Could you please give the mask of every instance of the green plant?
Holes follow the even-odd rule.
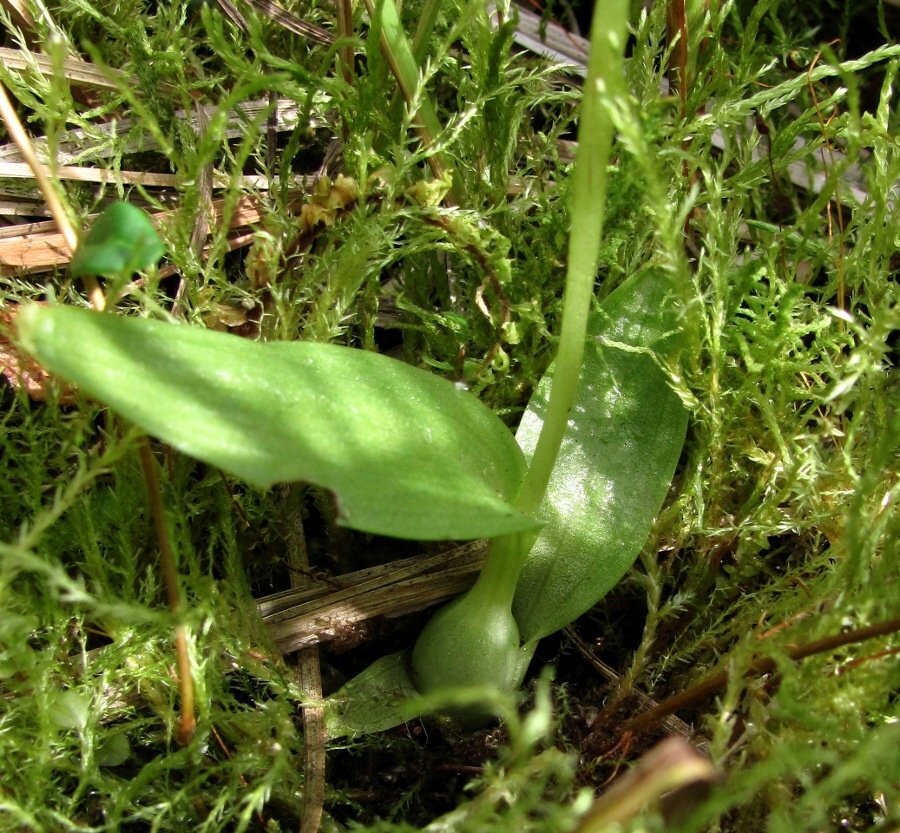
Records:
[[[609,189],[598,299],[649,264],[672,273],[697,342],[670,380],[692,415],[675,486],[635,565],[600,604],[538,649],[557,671],[543,715],[553,724],[536,744],[510,754],[529,712],[512,710],[518,698],[491,696],[506,725],[460,736],[435,724],[329,741],[323,830],[576,831],[595,789],[605,793],[662,730],[688,731],[722,779],[679,829],[807,832],[896,826],[900,777],[897,636],[840,644],[800,661],[797,649],[888,620],[900,609],[897,377],[898,80],[897,13],[888,4],[741,2],[693,2],[684,99],[664,94],[668,46],[664,2],[632,17],[625,73],[636,132],[619,128]],[[128,96],[93,86],[72,97],[76,82],[34,66],[24,34],[25,72],[3,58],[1,73],[34,137],[45,134],[50,163],[109,168],[105,186],[57,182],[79,217],[94,213],[114,193],[154,210],[177,278],[135,280],[117,314],[163,316],[167,308],[191,325],[221,326],[216,309],[262,311],[259,340],[309,339],[400,351],[407,362],[462,381],[511,426],[549,363],[559,325],[573,169],[567,151],[581,85],[508,43],[515,23],[491,30],[481,3],[441,4],[415,95],[431,95],[444,128],[435,142],[467,197],[458,207],[410,198],[430,172],[408,108],[390,112],[391,85],[360,5],[340,36],[351,54],[354,87],[340,81],[331,54],[240,5],[252,30],[245,35],[211,6],[189,18],[184,5],[62,0],[42,10],[37,37],[49,57],[57,29],[75,56],[92,40],[95,78],[105,64],[128,77]],[[163,446],[155,454],[184,604],[176,618],[165,608],[136,430],[69,388],[44,382],[45,403],[30,400],[6,362],[16,345],[8,322],[49,284],[63,303],[83,303],[64,276],[21,274],[4,267],[0,287],[0,437],[0,721],[1,827],[14,829],[226,831],[298,826],[301,799],[315,794],[303,764],[310,745],[296,715],[320,701],[297,685],[291,656],[283,664],[255,610],[262,597],[287,588],[286,558],[302,523],[313,569],[330,576],[420,551],[424,547],[331,528],[326,498],[297,485],[262,491]],[[297,258],[295,175],[315,171],[331,138],[345,139],[338,163],[364,193]],[[319,649],[326,696],[387,649],[414,643],[415,618],[370,622],[367,641],[346,654],[325,640]],[[172,619],[185,623],[196,691],[197,735],[185,748],[175,742],[181,698],[172,676]],[[256,280],[227,227],[239,199],[263,196],[264,224],[255,236],[268,283]],[[271,163],[257,79],[279,96],[278,119],[294,101],[302,113]],[[339,732],[344,710],[359,723],[389,714],[394,692],[375,702],[364,687],[325,703]],[[519,343],[504,340],[504,304],[485,283],[486,313],[474,304],[487,273],[479,257],[493,254]],[[214,168],[216,208],[208,250],[195,246],[203,173]],[[132,184],[134,171],[174,172],[175,189]],[[305,21],[331,28],[334,5],[303,5]],[[628,829],[661,829],[667,822],[649,805]],[[274,173],[280,180],[268,196],[240,175]],[[398,9],[410,35],[422,5],[414,0]],[[190,128],[194,106],[213,117],[202,137]],[[699,699],[676,699],[712,678],[722,685]],[[820,47],[843,30],[850,35],[831,55]],[[667,720],[642,695],[676,710]],[[259,105],[234,124],[233,106]]]
[[[173,447],[261,487],[303,479],[333,493],[340,522],[358,530],[414,539],[492,538],[485,566],[473,589],[435,615],[418,640],[411,656],[411,683],[423,694],[461,687],[485,688],[512,694],[519,686],[538,640],[576,618],[607,592],[636,558],[662,503],[685,437],[686,414],[656,362],[677,362],[681,339],[673,286],[664,270],[649,266],[618,289],[591,319],[589,315],[598,260],[614,112],[624,96],[621,82],[627,3],[617,2],[595,26],[586,97],[582,114],[582,140],[575,172],[569,264],[562,329],[556,363],[532,399],[517,443],[499,419],[460,386],[374,353],[318,343],[256,343],[165,322],[129,318],[62,307],[22,309],[17,319],[20,341],[43,365]],[[134,219],[101,219],[79,262],[130,268],[121,239]],[[406,675],[405,657],[394,666]]]
[[[508,692],[516,690],[539,639],[571,623],[606,594],[633,563],[665,498],[685,437],[687,412],[667,383],[666,373],[657,363],[678,361],[682,341],[669,278],[657,267],[648,267],[622,284],[587,322],[587,347],[561,445],[542,496],[538,515],[546,522],[536,539],[527,533],[494,540],[489,547],[485,566],[472,590],[440,611],[426,627],[412,654],[412,667],[417,689],[427,691],[456,686],[490,685]],[[561,367],[558,363],[536,390],[517,433],[518,442],[533,462],[554,401],[552,383]]]
[[[122,280],[129,278],[133,273],[145,270],[156,263],[165,253],[165,248],[152,223],[145,213],[129,203],[117,201],[112,203],[94,222],[84,242],[80,244],[73,257],[70,269],[73,277],[81,277],[86,275],[101,276]]]

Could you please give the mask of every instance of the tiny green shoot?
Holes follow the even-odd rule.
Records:
[[[142,211],[130,203],[116,201],[109,206],[93,223],[86,238],[77,249],[71,261],[70,271],[75,278],[86,275],[126,278],[157,263],[165,253],[165,248],[150,218]]]

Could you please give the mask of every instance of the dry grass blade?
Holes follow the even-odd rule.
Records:
[[[38,223],[15,227],[15,231],[22,230],[14,236],[4,239],[0,234],[0,273],[9,274],[38,272],[65,266],[71,260],[72,250],[61,234],[52,230],[54,223]],[[232,215],[230,229],[237,230],[259,223],[265,211],[258,201],[250,197],[242,197]],[[160,227],[169,216],[169,212],[157,212],[150,218]],[[224,208],[224,200],[216,200],[213,204],[213,217],[218,216]]]
[[[553,62],[572,65],[574,72],[582,76],[587,75],[585,62],[589,51],[589,41],[585,38],[568,31],[554,21],[549,22],[542,37],[542,17],[518,5],[515,10],[518,16],[518,23],[514,38],[515,42],[524,48]],[[488,13],[494,27],[499,26],[501,21],[497,8],[493,3],[488,6]]]
[[[93,183],[121,183],[127,185],[141,185],[147,187],[175,188],[184,185],[184,178],[174,174],[168,174],[86,167],[63,166],[53,171],[57,179]],[[34,175],[26,163],[0,162],[0,177],[12,179],[32,179]],[[272,182],[267,176],[257,175],[239,176],[240,183],[248,190],[268,190]],[[233,187],[236,178],[232,175],[210,171],[210,189],[225,189]],[[298,185],[310,177],[298,176],[295,181]]]
[[[211,160],[200,171],[197,177],[198,209],[190,239],[192,248],[198,255],[202,250],[208,236],[210,227],[210,216],[213,210],[212,197],[214,187],[215,171]],[[195,114],[199,137],[202,139],[208,132],[209,122],[208,116],[205,110],[197,104],[195,108]],[[182,291],[181,285],[176,297],[181,297]]]
[[[71,83],[88,86],[97,89],[117,90],[123,84],[136,85],[136,79],[116,70],[110,69],[101,69],[77,57],[68,56],[64,59],[62,68],[66,79]],[[55,74],[56,70],[50,57],[37,53],[3,47],[0,50],[0,59],[6,69],[21,71],[37,70],[42,74],[48,76]]]
[[[83,182],[137,184],[152,187],[177,187],[183,179],[173,174],[162,174],[137,171],[116,171],[109,169],[86,167],[62,166],[52,172],[57,179]],[[10,179],[34,179],[33,171],[26,163],[10,162],[0,162],[0,177]],[[220,181],[224,183],[224,178],[220,177]]]
[[[111,134],[126,135],[132,131],[133,123],[131,119],[114,119],[107,123],[98,124],[93,127],[95,138],[87,135],[85,131],[80,129],[69,132],[60,137],[52,161],[61,166],[73,165],[88,159],[94,160],[112,154],[111,148],[96,148],[97,137],[104,138]],[[271,105],[267,98],[240,103],[230,115],[222,132],[223,139],[236,139],[244,135],[247,123],[255,121],[261,112],[270,110]],[[295,130],[300,117],[300,106],[297,102],[282,98],[277,101],[277,115],[276,128],[278,132]],[[159,148],[151,135],[145,133],[130,141],[120,150],[123,154],[155,150]],[[20,151],[14,144],[0,145],[0,161],[18,162],[23,161]],[[199,132],[200,124],[197,112],[191,113],[177,109],[175,118],[189,123],[195,132]],[[39,160],[47,164],[51,161],[46,142],[41,138],[32,139]],[[212,118],[218,109],[214,104],[201,108],[206,118]],[[314,130],[324,126],[323,122],[314,117],[308,123],[309,129]]]
[[[7,10],[13,23],[24,33],[31,43],[31,34],[35,28],[35,20],[27,3],[22,0],[3,0],[0,4]]]
[[[80,129],[65,134],[55,147],[53,175],[56,179],[92,183],[136,185],[174,189],[183,186],[182,178],[174,174],[109,169],[75,164],[86,159],[96,159],[112,153],[111,145],[98,148],[96,140]],[[71,245],[64,240],[51,223],[29,223],[0,230],[0,271],[4,274],[40,272],[67,265],[71,258]],[[243,102],[231,113],[223,131],[223,139],[239,138],[246,129],[246,121],[256,119],[264,109],[270,109],[270,103],[265,99]],[[34,177],[32,166],[25,161],[19,146],[11,143],[0,147],[0,177],[11,179],[30,179]],[[274,111],[274,129],[280,132],[294,130],[300,117],[298,103],[280,98]],[[233,231],[258,222],[263,217],[259,204],[251,197],[243,197],[231,225]],[[0,204],[0,214],[35,217],[46,214],[47,209],[30,198],[17,201],[10,199]],[[212,105],[205,107],[197,106],[193,114],[180,111],[175,116],[187,120],[199,134],[218,108]],[[92,127],[101,137],[111,133],[126,134],[132,129],[131,119],[120,119]],[[246,191],[268,190],[271,183],[269,177],[258,175],[241,176],[241,184]],[[32,141],[39,164],[49,174],[50,153],[45,140],[39,138]],[[234,176],[211,170],[212,189],[226,189],[234,186]],[[124,152],[153,149],[155,145],[150,135],[134,139],[124,148]],[[160,224],[165,220],[166,212],[154,214],[154,219]],[[251,238],[245,237],[231,247],[248,244]],[[221,210],[222,203],[212,205],[213,214]],[[297,176],[298,187],[308,178]],[[322,126],[313,121],[309,128]]]
[[[334,40],[334,35],[318,26],[306,22],[292,14],[271,0],[246,0],[247,4],[260,13],[284,28],[296,34],[325,45],[330,45]]]
[[[23,127],[3,85],[0,83],[0,115],[10,136],[16,144],[31,170],[45,199],[63,242],[71,254],[75,252],[79,245],[79,237],[69,217],[67,208],[56,191],[52,181],[37,158],[30,138]],[[105,298],[93,276],[85,275],[82,280],[94,308],[100,310],[105,308]]]
[[[248,32],[248,26],[246,20],[231,0],[217,0],[219,7],[228,18],[239,28],[244,32]]]
[[[64,206],[53,187],[48,171],[39,161],[29,138],[20,122],[4,87],[0,84],[0,113],[8,133],[17,145],[40,189],[45,199],[60,233],[70,250],[74,251],[78,245],[78,236],[69,219]]]
[[[362,624],[377,616],[394,617],[421,610],[464,591],[473,584],[483,561],[486,541],[476,541],[435,556],[412,558],[322,581],[259,599],[258,609],[282,653],[288,653],[306,646],[339,639],[357,639],[363,632]]]

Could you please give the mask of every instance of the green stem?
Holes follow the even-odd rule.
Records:
[[[522,511],[534,514],[539,510],[559,451],[574,399],[581,368],[594,284],[597,271],[605,210],[606,186],[606,170],[610,156],[614,130],[610,115],[601,98],[614,99],[622,95],[623,80],[623,53],[627,34],[628,0],[608,0],[596,5],[591,34],[591,49],[582,105],[578,147],[573,175],[568,265],[560,339],[553,375],[550,398],[538,442],[516,504]]]
[[[578,147],[573,176],[568,264],[561,330],[548,405],[538,442],[516,503],[521,510],[530,514],[538,514],[557,458],[573,404],[580,374],[597,269],[605,211],[606,171],[611,152],[614,130],[611,116],[601,97],[614,98],[623,95],[623,53],[627,32],[628,0],[608,0],[601,12],[596,8],[591,33],[591,49],[582,105]],[[478,582],[471,592],[496,599],[508,597],[510,606],[518,578],[536,536],[521,535],[492,540]]]
[[[511,608],[517,581],[525,560],[535,536],[522,534],[495,538],[490,540],[483,565],[475,584],[469,592],[474,595],[483,597],[485,605],[501,606],[507,609]]]
[[[549,404],[535,452],[517,501],[519,508],[533,515],[538,513],[558,454],[574,398],[581,367],[598,260],[606,193],[606,170],[613,138],[612,121],[599,96],[621,97],[624,49],[629,0],[607,0],[595,13],[574,176],[569,257],[561,334]],[[491,686],[502,692],[512,692],[520,685],[536,641],[522,647],[520,630],[511,609],[520,572],[536,535],[527,533],[492,539],[476,586],[434,615],[418,639],[411,655],[412,677],[419,691],[425,693],[453,686]]]

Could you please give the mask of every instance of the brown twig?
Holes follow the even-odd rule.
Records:
[[[323,695],[319,651],[317,644],[299,649],[297,656],[297,675],[300,688],[310,702],[302,707],[305,757],[304,773],[305,777],[299,833],[318,833],[323,811],[325,787],[326,740],[324,708],[320,705]],[[298,588],[308,584],[309,562],[302,519],[302,508],[298,499],[298,487],[285,486],[287,498],[284,514],[287,528],[285,538],[292,587]]]
[[[144,437],[139,444],[140,457],[160,551],[160,563],[170,609],[174,616],[180,616],[182,609],[177,570],[166,523],[164,506],[156,467],[148,439]],[[181,700],[181,711],[177,739],[181,745],[188,745],[196,729],[196,722],[192,673],[190,663],[187,628],[179,622],[175,629],[175,641],[178,671],[178,681]]]
[[[9,134],[29,166],[54,220],[66,244],[73,253],[78,249],[79,237],[70,220],[63,204],[43,166],[38,159],[33,146],[8,96],[4,85],[0,83],[0,113]],[[92,276],[84,276],[83,280],[92,304],[97,310],[105,309],[105,299],[101,289]]]
[[[729,675],[727,671],[720,671],[684,692],[669,698],[657,706],[632,718],[622,728],[623,732],[637,733],[648,729],[661,719],[710,696],[727,685]],[[835,650],[842,647],[900,631],[900,618],[830,636],[802,645],[789,646],[786,653],[789,660],[798,661],[817,654]],[[747,676],[769,674],[777,668],[777,659],[771,656],[756,657],[746,672]]]

